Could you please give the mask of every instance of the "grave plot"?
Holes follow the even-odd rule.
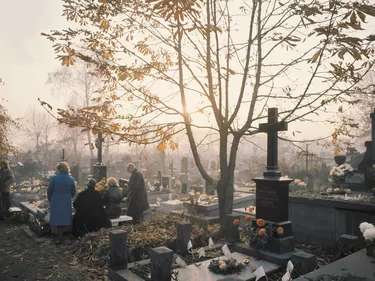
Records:
[[[83,239],[73,241],[69,250],[78,260],[84,264],[90,264],[90,266],[105,267],[109,262],[109,256],[108,256],[110,244],[109,239],[109,232],[112,230],[123,230],[127,232],[127,245],[128,253],[127,258],[129,263],[150,258],[150,250],[155,247],[166,246],[174,251],[177,251],[176,239],[177,237],[177,225],[182,219],[170,216],[156,216],[151,221],[143,222],[139,225],[131,226],[113,227],[111,230],[107,229],[103,229],[97,232],[87,234]],[[196,222],[192,222],[190,239],[195,247],[200,247],[208,245],[209,236],[216,241],[221,241],[222,237],[219,232],[219,225],[203,225]]]
[[[213,240],[210,238],[206,247],[197,247],[193,249],[193,244],[190,239],[192,225],[186,221],[176,224],[177,228],[176,249],[174,251],[166,247],[158,247],[150,250],[150,259],[139,261],[135,263],[128,263],[128,258],[127,233],[121,230],[111,231],[109,235],[110,239],[110,278],[113,280],[171,280],[172,276],[178,280],[182,281],[193,280],[221,280],[226,277],[235,277],[239,280],[252,280],[265,274],[279,269],[281,266],[266,261],[253,258],[239,252],[231,252],[229,244],[214,244]]]

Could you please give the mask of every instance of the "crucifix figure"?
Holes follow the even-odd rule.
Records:
[[[95,164],[99,165],[102,165],[102,146],[104,139],[101,132],[98,133],[98,138],[97,138],[95,143],[97,148],[97,163]]]
[[[259,132],[267,132],[267,162],[266,171],[263,173],[264,177],[279,177],[282,175],[278,169],[278,131],[287,131],[287,123],[283,121],[278,122],[278,108],[268,108],[268,123],[264,123],[259,125]]]

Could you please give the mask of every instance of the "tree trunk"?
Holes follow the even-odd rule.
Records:
[[[232,143],[229,160],[229,164],[227,161],[227,138],[225,138],[225,143],[221,143],[220,159],[221,167],[221,176],[217,187],[218,193],[219,211],[221,226],[222,231],[225,226],[225,216],[232,213],[233,208],[234,190],[234,173],[237,153],[239,144],[240,136],[235,136]],[[225,167],[222,166],[225,164]]]

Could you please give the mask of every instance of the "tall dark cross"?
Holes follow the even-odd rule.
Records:
[[[375,109],[374,107],[374,112],[371,113],[370,116],[372,120],[372,132],[371,134],[372,138],[372,142],[371,146],[372,150],[371,161],[372,159],[372,164],[375,164]]]
[[[59,160],[62,162],[66,161],[65,158],[65,149],[62,149],[60,156],[61,159]]]
[[[279,177],[282,175],[278,169],[278,131],[287,131],[287,123],[283,121],[278,122],[278,108],[268,108],[268,123],[264,123],[259,125],[259,132],[267,132],[267,164],[266,171],[263,173],[264,177]]]
[[[104,139],[101,132],[98,133],[98,138],[96,139],[97,155],[97,165],[101,165],[102,163],[102,146]]]

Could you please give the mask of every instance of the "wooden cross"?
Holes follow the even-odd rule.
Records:
[[[279,177],[282,175],[278,169],[278,131],[287,131],[288,127],[286,122],[282,121],[278,122],[278,108],[268,108],[268,123],[264,123],[259,125],[259,132],[267,132],[267,165],[266,170],[264,173],[264,177]]]

